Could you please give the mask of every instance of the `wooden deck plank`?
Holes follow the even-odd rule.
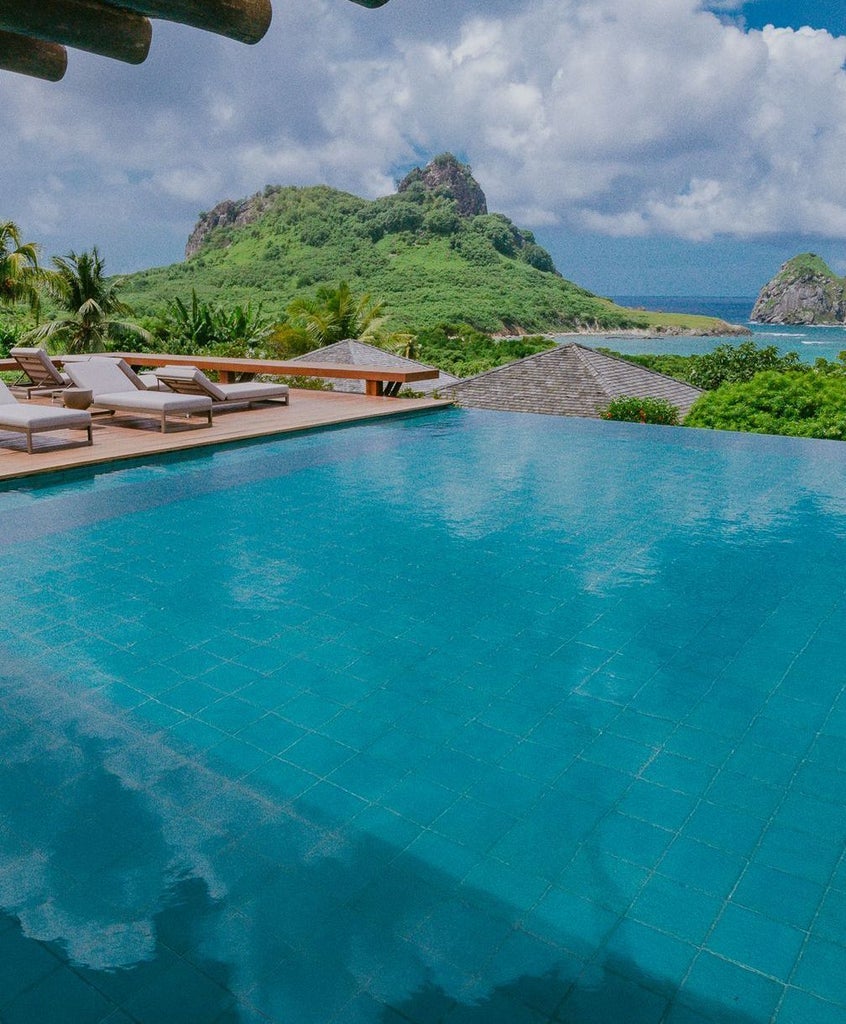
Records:
[[[0,432],[0,482],[86,466],[261,437],[268,437],[326,426],[447,407],[451,403],[433,399],[410,399],[375,397],[357,394],[291,389],[291,405],[269,403],[265,406],[229,411],[216,409],[212,427],[196,427],[193,423],[183,429],[175,427],[165,434],[160,433],[158,418],[144,419],[122,414],[115,416],[94,415],[93,447],[78,445],[78,432],[54,432],[35,436],[33,455],[26,454],[24,435]]]

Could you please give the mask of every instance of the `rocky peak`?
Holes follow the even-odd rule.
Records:
[[[455,200],[459,214],[465,218],[488,213],[485,194],[474,178],[468,165],[462,164],[449,152],[436,157],[424,168],[415,168],[399,183],[397,191],[401,193],[416,185],[420,185],[428,191],[438,192]]]
[[[764,286],[757,299],[751,315],[753,321],[764,323],[787,325],[833,324],[846,322],[846,280],[835,275],[820,257],[811,252],[794,257],[783,265],[776,276]]]
[[[279,190],[279,186],[267,186],[265,190],[247,198],[235,201],[228,199],[222,201],[210,211],[200,213],[198,220],[186,244],[185,257],[187,259],[196,254],[202,248],[211,232],[218,228],[230,226],[243,226],[251,223],[258,219],[266,209],[271,198]]]

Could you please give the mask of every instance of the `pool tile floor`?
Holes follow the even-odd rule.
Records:
[[[846,529],[846,456],[829,444],[458,412],[424,422],[379,425],[66,481],[0,494],[0,538],[14,573],[5,576],[0,691],[0,1021],[373,1024],[608,1023],[846,1024],[846,760],[845,589],[839,569]]]

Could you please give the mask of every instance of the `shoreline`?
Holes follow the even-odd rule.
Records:
[[[634,338],[646,340],[669,340],[681,337],[753,337],[755,332],[745,326],[724,322],[712,329],[694,328],[685,328],[678,326],[660,326],[648,328],[613,328],[609,329],[591,328],[576,330],[529,332],[522,334],[494,334],[490,336],[496,340],[515,340],[524,337],[544,337],[552,340],[560,338]]]

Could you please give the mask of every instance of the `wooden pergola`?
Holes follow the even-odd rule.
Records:
[[[0,69],[53,81],[61,80],[67,67],[67,47],[84,50],[133,64],[143,63],[148,53],[152,36],[151,19],[172,21],[219,34],[247,43],[256,43],[265,35],[273,15],[270,0],[0,0]],[[388,0],[353,0],[364,7],[375,8],[382,6]]]

